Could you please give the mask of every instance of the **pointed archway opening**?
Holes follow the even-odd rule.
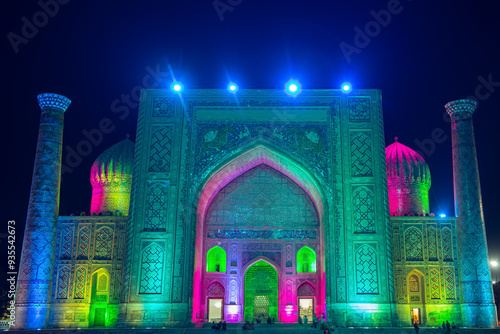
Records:
[[[279,298],[278,293],[278,272],[274,267],[264,260],[260,260],[248,268],[244,277],[244,321],[255,321],[260,318],[264,323],[268,317],[272,319],[278,319],[279,304],[278,303]]]
[[[194,322],[208,321],[207,316],[209,307],[203,287],[212,280],[220,280],[227,291],[224,300],[224,314],[228,322],[236,322],[257,317],[248,305],[262,314],[266,314],[277,321],[292,322],[296,321],[297,297],[293,282],[301,276],[314,276],[318,287],[318,298],[314,300],[316,310],[323,311],[325,299],[324,274],[324,244],[323,227],[324,213],[323,192],[314,176],[297,161],[284,154],[263,145],[259,145],[244,152],[213,168],[212,174],[208,175],[199,189],[197,203],[195,255],[192,318]],[[258,258],[264,256],[277,271],[280,278],[277,283],[286,292],[280,293],[276,290],[276,300],[267,294],[260,295],[253,293],[254,300],[249,300],[245,292],[246,268]],[[225,266],[227,271],[209,269],[210,249],[216,249],[220,247],[227,255]],[[314,261],[307,261],[308,269],[295,274],[297,262],[297,251],[305,246],[314,254]],[[263,313],[261,308],[265,306],[268,302],[269,310]],[[287,270],[286,278],[278,273]]]

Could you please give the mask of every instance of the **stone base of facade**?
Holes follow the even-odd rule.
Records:
[[[189,323],[191,313],[186,303],[135,303],[130,303],[128,304],[120,304],[118,319],[116,326],[123,328],[152,328],[178,326]]]
[[[34,306],[15,306],[15,326],[12,326],[12,329],[18,330],[25,329],[42,329],[46,328],[47,321],[49,314],[49,304],[42,304]]]
[[[395,305],[387,304],[378,304],[374,303],[370,304],[360,303],[338,303],[327,306],[327,319],[328,323],[341,327],[391,327],[396,325]]]
[[[48,328],[74,328],[113,327],[116,323],[118,315],[118,305],[114,304],[102,305],[94,305],[78,303],[79,304],[71,303],[66,304],[57,304],[51,306]],[[95,314],[95,308],[105,308],[104,325],[96,323]]]
[[[459,304],[431,304],[421,305],[399,304],[396,307],[397,311],[399,326],[408,327],[413,325],[411,320],[412,308],[416,308],[420,309],[421,319],[421,326],[432,327],[438,327],[442,326],[442,323],[447,321],[451,324],[454,323],[458,326],[462,327],[461,309]]]
[[[493,328],[498,327],[496,306],[493,304],[486,305],[470,304],[462,304],[461,307],[462,310],[463,324],[464,327],[474,327]]]

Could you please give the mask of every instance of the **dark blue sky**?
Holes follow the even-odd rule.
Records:
[[[170,64],[176,76],[188,88],[224,88],[229,76],[243,88],[281,88],[290,77],[300,78],[303,88],[338,88],[341,82],[348,79],[357,88],[375,88],[383,90],[386,145],[397,135],[402,144],[418,149],[418,143],[430,143],[433,131],[444,131],[447,139],[423,151],[432,173],[431,212],[453,214],[453,194],[450,125],[443,118],[445,102],[474,95],[482,100],[474,118],[485,213],[491,258],[500,258],[500,226],[495,209],[499,206],[498,149],[498,125],[500,121],[500,51],[498,10],[492,1],[483,4],[471,1],[343,1],[321,0],[295,1],[223,0],[216,2],[223,13],[219,15],[212,0],[156,1],[133,2],[108,0],[100,3],[60,0],[57,6],[45,6],[52,15],[40,14],[43,6],[35,1],[9,2],[1,12],[3,101],[2,137],[5,151],[3,162],[1,227],[11,218],[23,225],[26,218],[40,112],[36,99],[38,93],[53,92],[65,95],[73,101],[66,114],[64,139],[65,145],[74,148],[85,138],[81,131],[97,128],[102,118],[109,118],[116,127],[81,163],[63,178],[60,215],[89,210],[91,193],[89,179],[90,165],[100,153],[129,134],[135,139],[137,108],[131,108],[129,116],[121,120],[111,107],[114,101],[132,93],[148,74],[158,68],[163,73]],[[348,59],[340,48],[341,43],[358,48]],[[355,39],[357,29],[364,31],[368,28],[369,40]],[[168,87],[171,78],[159,77],[158,87]],[[371,23],[377,17],[377,12],[384,26]],[[380,12],[391,10],[390,20]],[[28,28],[36,20],[36,31]]]

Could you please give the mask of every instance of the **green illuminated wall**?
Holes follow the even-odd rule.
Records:
[[[316,256],[313,250],[312,250],[308,247],[303,247],[298,251],[297,256],[297,273],[310,273],[308,272],[315,273],[316,271]]]
[[[267,319],[267,315],[278,320],[278,275],[276,269],[264,261],[260,261],[249,267],[245,275],[245,304],[244,317],[245,321],[251,321],[258,317],[262,313]],[[267,302],[267,308],[259,308],[259,305],[266,305],[258,300]]]
[[[226,253],[221,247],[217,246],[212,248],[207,252],[207,272],[226,272]]]

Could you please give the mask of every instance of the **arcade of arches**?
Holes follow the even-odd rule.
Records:
[[[320,289],[322,248],[320,223],[317,210],[309,195],[302,187],[287,176],[266,164],[260,164],[248,170],[232,180],[219,190],[207,208],[204,227],[203,254],[202,302],[203,318],[210,322],[219,320],[236,321],[250,321],[270,317],[282,322],[296,322],[298,314],[312,316],[314,311],[318,316],[324,312],[324,291]]]

